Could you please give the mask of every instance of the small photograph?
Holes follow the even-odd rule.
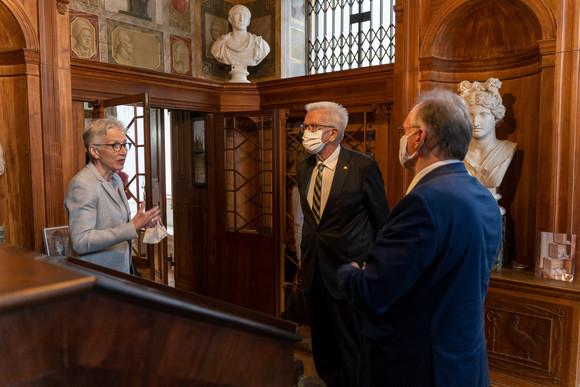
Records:
[[[45,244],[46,254],[52,257],[75,256],[69,234],[69,230],[68,226],[60,226],[58,227],[43,228],[43,232],[44,240]]]
[[[535,276],[541,278],[546,278],[568,282],[572,282],[574,278],[576,235],[570,234],[543,232],[540,232],[538,239],[539,243],[538,252],[536,259]]]

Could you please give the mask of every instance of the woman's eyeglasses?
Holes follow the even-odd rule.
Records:
[[[132,145],[130,142],[126,142],[124,143],[104,144],[93,144],[91,145],[100,146],[105,146],[110,148],[114,151],[116,152],[120,152],[122,147],[126,149],[128,151],[131,149]]]

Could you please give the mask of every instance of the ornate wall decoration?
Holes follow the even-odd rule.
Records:
[[[563,334],[567,319],[571,312],[565,308],[549,305],[527,303],[520,300],[497,299],[488,297],[486,304],[485,320],[486,340],[490,369],[496,368],[509,373],[520,374],[524,373],[532,377],[540,383],[560,384],[561,379],[563,348],[564,339]]]
[[[193,0],[148,0],[144,1],[126,0],[72,0],[70,7],[71,39],[71,57],[99,61],[157,71],[178,73],[182,71],[184,75],[197,76],[193,61],[174,63],[172,59],[189,55],[192,59],[196,43],[191,34],[195,30],[194,22]],[[74,47],[78,43],[77,36],[80,29],[84,30],[85,41],[95,48],[81,50],[81,46]],[[172,46],[175,42],[171,37],[181,40],[177,47]],[[93,29],[79,28],[89,22]],[[187,55],[182,45],[188,41]],[[79,17],[87,21],[74,21]],[[173,54],[175,48],[178,55]]]
[[[191,19],[191,10],[190,12],[191,5],[191,1],[187,0],[172,0],[168,6],[169,16],[169,27],[178,29],[187,32],[192,32]]]
[[[171,72],[184,75],[191,75],[191,57],[192,59],[191,50],[191,40],[174,35],[170,35],[171,59]]]
[[[73,10],[70,10],[69,16],[70,20],[71,36],[71,57],[93,60],[99,60],[99,32],[98,28],[99,22],[97,15],[90,14]]]
[[[135,29],[135,26],[109,19],[107,20],[108,54],[108,62],[146,69],[159,71],[163,70],[163,54],[162,50],[163,36],[162,32],[150,29],[143,28]]]

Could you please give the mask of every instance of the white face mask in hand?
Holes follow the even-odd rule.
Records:
[[[166,229],[159,220],[155,227],[149,228],[146,229],[143,239],[143,242],[149,244],[158,244],[161,240],[169,235]]]
[[[319,153],[328,142],[322,143],[321,137],[323,133],[331,129],[326,130],[319,130],[314,132],[307,130],[303,132],[302,144],[307,151],[314,154]]]

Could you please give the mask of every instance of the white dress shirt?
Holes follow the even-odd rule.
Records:
[[[315,168],[313,169],[309,184],[307,199],[310,206],[312,208],[313,195],[315,182],[318,172],[318,167],[321,162],[326,166],[323,170],[321,197],[321,203],[320,214],[321,218],[328,199],[337,163],[341,148],[340,146],[323,162],[319,160]]]
[[[444,160],[436,162],[425,168],[418,173],[413,179],[406,192],[407,195],[423,177],[433,170],[441,166],[448,164],[456,163],[460,163],[462,161],[455,159],[450,159],[448,160]]]

